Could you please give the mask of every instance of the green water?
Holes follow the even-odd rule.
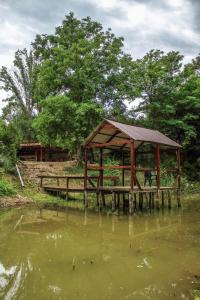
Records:
[[[95,300],[102,299],[108,300],[138,299],[193,299],[191,290],[200,288],[200,199],[185,201],[183,208],[150,213],[145,213],[132,216],[106,214],[72,211],[59,212],[46,210],[39,211],[35,209],[13,209],[0,212],[0,299],[43,299]]]

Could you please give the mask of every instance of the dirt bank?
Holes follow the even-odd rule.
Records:
[[[0,208],[3,207],[15,207],[24,206],[29,204],[33,204],[34,203],[32,199],[25,197],[19,196],[21,195],[17,195],[14,197],[0,197]]]

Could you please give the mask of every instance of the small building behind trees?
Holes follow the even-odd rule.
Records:
[[[26,142],[21,144],[17,152],[17,155],[20,160],[29,161],[42,161],[46,162],[51,161],[65,161],[69,159],[69,155],[68,152],[58,147],[53,147],[43,146],[41,143],[37,142]]]

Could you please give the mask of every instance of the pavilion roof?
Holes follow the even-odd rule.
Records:
[[[160,144],[162,148],[181,148],[181,145],[166,136],[157,130],[154,130],[142,127],[136,126],[128,125],[110,120],[106,119],[88,136],[83,145],[86,146],[86,145],[91,146],[97,144],[101,144],[110,142],[119,141],[122,139],[126,140],[129,139],[134,139],[136,148],[142,143],[147,143]],[[122,148],[122,145],[116,143],[115,145],[109,145],[109,149],[118,149]],[[130,144],[126,144],[128,145],[123,146],[123,150],[128,150]]]

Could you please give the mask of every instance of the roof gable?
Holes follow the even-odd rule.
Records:
[[[87,145],[95,143],[104,143],[108,142],[111,138],[112,140],[127,139],[127,138],[132,139],[137,142],[147,142],[159,144],[169,147],[178,148],[182,146],[177,143],[169,138],[165,135],[160,132],[159,131],[137,126],[128,125],[110,120],[106,119],[88,136],[83,145]],[[109,124],[111,125],[110,129],[105,129]],[[119,148],[119,146],[112,146],[113,149]],[[118,134],[117,132],[118,129]]]

